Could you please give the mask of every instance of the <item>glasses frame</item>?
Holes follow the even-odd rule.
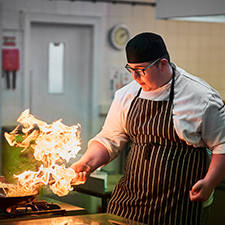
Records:
[[[145,72],[148,68],[152,67],[155,63],[162,59],[163,58],[159,58],[157,59],[149,65],[143,69],[135,69],[131,68],[127,63],[125,67],[128,71],[128,72],[133,73],[134,72],[138,74],[140,76],[145,76]],[[139,73],[141,72],[144,74]]]

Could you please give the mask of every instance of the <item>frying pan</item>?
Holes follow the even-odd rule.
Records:
[[[6,211],[6,209],[10,207],[22,205],[27,203],[33,200],[36,196],[36,194],[32,195],[23,196],[13,197],[2,197],[2,194],[0,197],[0,209],[4,211],[5,213]]]
[[[1,187],[0,189],[0,210],[4,211],[5,213],[6,211],[6,209],[10,207],[22,205],[27,203],[31,201],[35,198],[37,194],[28,195],[24,196],[8,197],[6,197],[5,193]],[[7,190],[7,188],[4,189]]]
[[[34,194],[25,196],[7,197],[6,196],[4,191],[3,188],[0,188],[0,210],[6,212],[6,209],[10,207],[22,205],[27,203],[31,201],[35,198],[37,194]],[[0,176],[0,182],[9,184],[9,183],[4,176]],[[6,192],[8,188],[5,188]]]

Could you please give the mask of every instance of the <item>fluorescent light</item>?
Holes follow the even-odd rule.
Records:
[[[212,15],[210,16],[195,16],[185,17],[181,17],[169,18],[172,20],[189,21],[204,22],[222,23],[225,23],[225,15]]]

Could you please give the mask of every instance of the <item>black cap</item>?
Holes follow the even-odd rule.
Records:
[[[168,54],[166,46],[161,36],[158,35],[153,33],[141,33],[132,38],[127,44],[126,47],[127,62],[130,63],[139,63],[152,61],[157,59],[167,54]]]

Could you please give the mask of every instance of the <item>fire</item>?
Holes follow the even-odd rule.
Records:
[[[42,161],[43,163],[37,172],[31,171],[25,171],[18,175],[14,175],[18,180],[19,183],[23,188],[33,190],[38,188],[42,185],[49,185],[52,191],[59,196],[67,195],[73,188],[71,186],[71,181],[75,176],[74,170],[70,168],[66,168],[64,163],[69,161],[71,158],[75,158],[80,149],[80,125],[68,126],[63,124],[61,119],[54,122],[50,125],[40,120],[37,120],[34,116],[29,113],[29,109],[26,109],[20,116],[17,121],[20,123],[12,132],[4,134],[10,146],[14,146],[23,147],[24,152],[28,147],[34,148],[34,156],[38,161]],[[17,138],[21,129],[24,136],[23,141],[18,141]]]

